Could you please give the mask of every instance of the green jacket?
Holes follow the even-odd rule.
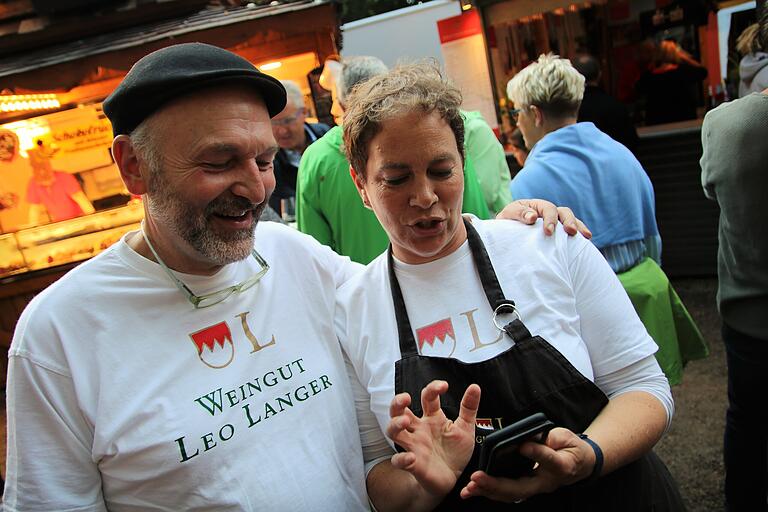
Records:
[[[296,213],[298,229],[312,236],[322,243],[329,246],[339,254],[348,256],[354,261],[367,264],[386,249],[389,242],[387,234],[379,223],[373,212],[364,207],[349,172],[349,165],[342,151],[342,129],[338,125],[308,147],[302,156],[298,174],[296,196]],[[464,166],[465,185],[463,199],[463,211],[484,219],[489,218],[489,213],[471,161],[467,159]]]
[[[498,213],[508,204],[512,201],[510,189],[510,172],[503,147],[490,127],[479,112],[475,111],[463,112],[465,129],[465,145],[467,157],[471,159],[488,208],[491,213]]]

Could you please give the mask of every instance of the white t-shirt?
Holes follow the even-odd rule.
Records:
[[[332,323],[336,288],[361,268],[310,238],[277,223],[260,223],[255,246],[271,267],[258,285],[215,306],[196,311],[158,265],[134,252],[123,240],[90,261],[79,266],[34,299],[21,317],[11,348],[8,393],[8,468],[4,510],[146,511],[151,510],[251,511],[260,510],[368,510],[363,467],[351,387]],[[252,276],[259,268],[253,257],[225,267],[213,277],[177,274],[198,295],[224,288]]]
[[[524,323],[532,334],[542,336],[559,351],[588,379],[599,382],[601,376],[613,374],[654,354],[658,347],[647,333],[618,279],[595,247],[581,236],[568,237],[560,226],[551,238],[544,235],[540,222],[533,226],[503,221],[482,221],[475,219],[473,225],[481,236],[506,298],[515,302]],[[454,357],[467,363],[491,359],[514,344],[493,325],[491,308],[484,293],[467,241],[457,251],[439,260],[416,266],[395,260],[395,272],[402,290],[414,337],[422,355]],[[340,287],[336,316],[336,327],[344,350],[348,354],[361,383],[370,393],[371,407],[383,431],[389,421],[389,407],[394,394],[394,363],[401,358],[385,254]],[[661,369],[651,360],[653,373],[665,383]]]

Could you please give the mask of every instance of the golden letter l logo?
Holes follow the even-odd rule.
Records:
[[[260,345],[259,341],[249,328],[246,318],[249,312],[245,312],[236,316],[241,319],[241,323],[244,333],[251,343],[253,348],[252,353],[257,352],[265,348],[276,344],[274,333],[270,342],[264,345]]]
[[[468,323],[474,343],[473,348],[469,351],[474,351],[481,348],[492,345],[500,341],[503,336],[503,332],[500,332],[498,337],[494,340],[487,343],[484,343],[480,340],[477,328],[473,316],[474,312],[477,311],[477,308],[460,314],[467,318]]]

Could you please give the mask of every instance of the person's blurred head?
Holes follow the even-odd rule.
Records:
[[[371,56],[358,56],[344,59],[340,61],[333,59],[327,61],[323,74],[328,77],[328,85],[320,84],[331,90],[333,102],[331,112],[337,124],[342,124],[344,113],[347,108],[347,99],[354,87],[371,78],[387,72],[388,68],[379,58]]]
[[[156,51],[137,62],[120,85],[105,102],[104,109],[116,135],[111,148],[126,187],[132,194],[145,196],[145,230],[169,267],[192,273],[208,273],[223,265],[248,257],[252,251],[256,223],[275,185],[271,163],[278,148],[272,133],[270,117],[282,111],[286,104],[285,90],[278,81],[262,73],[246,60],[228,51],[208,45],[194,43],[173,46]],[[151,98],[152,105],[144,105],[138,99]]]
[[[579,54],[573,59],[572,64],[577,71],[585,77],[585,80],[588,85],[597,85],[601,76],[600,63],[594,56],[587,54]]]
[[[49,158],[43,157],[35,158],[35,150],[30,150],[29,152],[30,160],[30,164],[32,171],[32,178],[37,183],[44,186],[50,186],[54,181],[54,172]]]
[[[10,162],[14,160],[19,153],[19,139],[15,132],[5,129],[0,129],[0,162]]]
[[[297,151],[301,154],[307,147],[305,128],[305,109],[304,96],[296,82],[289,80],[280,80],[286,91],[287,99],[286,108],[272,119],[272,128],[273,134],[278,143],[281,148]]]
[[[760,12],[758,19],[758,36],[757,38],[761,47],[762,47],[762,51],[768,52],[768,4],[764,4]]]
[[[516,161],[520,167],[523,167],[529,152],[526,146],[522,133],[518,127],[512,133],[510,137],[511,150],[514,156]]]
[[[339,98],[342,108],[347,109],[347,99],[354,88],[359,84],[375,76],[381,75],[387,72],[388,68],[379,58],[371,56],[359,56],[349,58],[343,60],[342,65],[341,77],[339,87]]]
[[[420,63],[399,66],[388,73],[371,78],[355,88],[348,97],[348,108],[344,122],[344,147],[357,188],[365,205],[373,210],[391,239],[395,256],[408,263],[421,263],[438,259],[454,251],[467,237],[462,220],[464,123],[459,109],[462,99],[460,90],[444,78],[435,64]]]
[[[530,64],[511,79],[507,86],[507,94],[517,110],[517,125],[522,133],[528,148],[532,148],[544,135],[562,127],[576,122],[579,107],[584,95],[585,79],[571,64],[568,60],[552,54],[540,56],[538,60]]]

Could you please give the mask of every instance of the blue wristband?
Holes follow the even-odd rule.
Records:
[[[581,439],[588,443],[592,448],[595,454],[595,463],[590,476],[578,483],[583,484],[590,484],[599,478],[601,474],[604,461],[603,453],[598,444],[591,439],[585,434],[577,434]]]

